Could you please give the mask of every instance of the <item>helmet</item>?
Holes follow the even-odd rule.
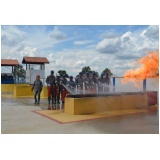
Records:
[[[86,75],[89,75],[89,72],[86,72]]]
[[[73,79],[73,76],[70,76],[70,79]]]
[[[55,71],[51,70],[51,74],[54,74],[54,72]]]
[[[96,75],[95,71],[94,73],[93,71],[93,75]]]
[[[57,75],[55,76],[60,77],[60,74],[58,73],[55,74]]]
[[[82,72],[79,72],[79,75],[82,75]]]

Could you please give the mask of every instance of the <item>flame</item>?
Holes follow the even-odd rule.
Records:
[[[122,82],[124,84],[128,82],[128,81],[132,82],[135,86],[140,87],[140,82],[145,79],[147,78],[156,77],[158,80],[159,74],[159,50],[158,50],[154,52],[148,52],[148,54],[144,57],[137,60],[137,62],[140,66],[140,67],[133,70],[130,70],[126,71],[123,77]]]

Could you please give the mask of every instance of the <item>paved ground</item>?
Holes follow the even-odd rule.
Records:
[[[23,98],[19,99],[5,98],[2,97],[1,102],[1,133],[4,134],[159,134],[159,112],[154,111],[150,111],[146,113],[134,114],[107,118],[92,120],[80,122],[65,124],[60,124],[42,116],[32,112],[34,110],[47,109],[47,100],[43,98],[41,106],[33,106],[33,99],[29,99]]]

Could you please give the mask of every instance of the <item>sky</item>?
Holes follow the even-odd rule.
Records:
[[[22,64],[22,60],[24,56],[39,57],[47,57],[50,63],[46,65],[45,77],[50,74],[50,70],[54,70],[56,74],[60,70],[66,70],[69,75],[75,76],[81,71],[83,67],[88,66],[93,70],[101,74],[105,68],[109,68],[115,76],[121,76],[126,72],[124,71],[137,67],[135,62],[137,59],[146,55],[148,51],[154,51],[159,49],[159,26],[157,25],[89,25],[1,25],[1,59],[18,59],[19,63]],[[3,72],[10,72],[12,67],[2,67],[1,70]]]

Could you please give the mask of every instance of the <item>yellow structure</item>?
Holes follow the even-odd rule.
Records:
[[[134,94],[130,94],[114,95],[110,95],[103,97],[94,97],[76,98],[66,97],[65,102],[65,106],[64,108],[66,113],[72,114],[72,115],[91,114],[98,112],[109,111],[121,110],[128,109],[135,109],[143,107],[146,107],[147,109],[148,103],[147,95],[143,93],[139,94],[140,93],[136,93]]]
[[[1,84],[1,92],[8,92],[13,94],[14,98],[25,97],[33,97],[33,93],[34,95],[33,91],[31,91],[32,86],[27,84]],[[48,87],[44,86],[42,91],[41,94],[41,98],[46,98],[47,96],[47,88]]]
[[[29,85],[27,86],[16,86],[14,89],[14,95],[15,99],[17,97],[28,97],[33,96],[34,92],[30,89],[33,87]],[[41,98],[46,98],[47,96],[47,88],[48,87],[44,86],[42,91],[41,94]]]
[[[29,86],[26,84],[1,84],[1,92],[9,92],[13,93],[14,92],[14,88],[18,86]]]

